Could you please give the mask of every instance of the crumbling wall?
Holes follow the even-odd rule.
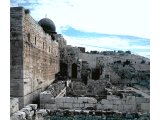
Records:
[[[81,110],[85,110],[89,109],[98,110],[106,110],[119,111],[124,113],[129,112],[148,112],[149,114],[149,99],[143,98],[141,98],[141,102],[137,103],[135,102],[140,98],[138,98],[134,96],[128,96],[125,98],[121,99],[117,97],[110,96],[110,97],[106,99],[102,99],[98,101],[95,98],[91,97],[59,97],[55,98],[51,97],[49,93],[44,95],[46,96],[42,98],[46,99],[45,100],[41,100],[41,108],[46,109],[56,110],[59,109],[64,109]]]
[[[16,112],[10,116],[10,120],[30,120],[34,119],[34,117],[36,114],[37,108],[37,104],[30,104],[24,107],[20,110]]]

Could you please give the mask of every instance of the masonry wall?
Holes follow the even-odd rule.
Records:
[[[19,97],[23,96],[23,40],[22,27],[23,15],[24,13],[23,8],[19,7],[17,8],[11,8],[10,13],[10,54],[11,52],[10,57],[10,93],[11,97]]]
[[[46,94],[41,94],[41,100],[40,98],[41,104],[40,106],[42,110],[43,108],[48,109],[53,109],[51,110],[64,109],[81,110],[88,110],[92,108],[92,109],[97,110],[107,110],[118,111],[124,113],[129,112],[133,113],[134,112],[143,112],[141,113],[148,112],[149,114],[150,110],[149,103],[149,99],[147,98],[138,97],[132,96],[128,96],[125,98],[121,99],[117,97],[111,96],[106,99],[102,99],[98,101],[95,98],[91,97],[61,97],[53,98],[50,93]]]
[[[19,35],[15,35],[15,37],[11,36],[11,40],[14,39],[14,42],[11,42],[12,46],[11,46],[12,50],[11,51],[11,59],[16,59],[15,64],[19,63],[21,65],[16,65],[13,70],[11,70],[11,81],[15,81],[12,85],[16,86],[20,86],[16,88],[18,89],[12,89],[13,87],[11,86],[11,93],[13,90],[13,94],[10,95],[13,96],[19,97],[20,104],[20,108],[30,103],[33,103],[37,101],[39,97],[38,94],[43,90],[55,80],[55,75],[59,70],[59,56],[58,43],[52,40],[50,36],[43,31],[43,30],[31,16],[27,13],[25,13],[25,11],[22,7],[20,10],[16,10],[20,8],[19,7],[17,8],[11,8],[11,13],[15,15],[15,16],[11,15],[11,26],[13,23],[13,29],[17,29],[17,25],[20,30]],[[17,77],[18,75],[18,79],[14,80],[12,76]],[[16,42],[18,45],[17,46],[13,46]],[[11,64],[11,68],[13,67],[13,61]],[[14,73],[16,72],[18,68],[18,73]],[[14,94],[15,91],[18,94]],[[18,40],[18,44],[17,42],[17,38]],[[16,15],[18,14],[19,16]]]

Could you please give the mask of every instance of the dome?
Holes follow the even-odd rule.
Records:
[[[47,18],[42,18],[44,19],[41,19],[38,23],[43,29],[45,32],[50,34],[51,33],[56,33],[56,29],[55,25],[53,21]]]

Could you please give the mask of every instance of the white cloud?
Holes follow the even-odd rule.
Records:
[[[38,0],[38,1],[41,5],[34,6],[35,11],[31,11],[31,13],[36,20],[39,20],[44,17],[47,13],[47,17],[52,19],[55,23],[57,27],[57,32],[61,32],[60,26],[66,26],[68,25],[80,30],[85,31],[102,33],[113,34],[119,34],[137,36],[142,37],[149,38],[149,0]]]
[[[146,56],[146,58],[148,54],[149,56],[149,54],[148,50],[150,49],[149,45],[145,46],[135,45],[131,45],[129,41],[128,40],[128,39],[112,38],[105,37],[101,38],[81,38],[65,36],[63,37],[67,40],[67,44],[74,46],[78,46],[85,47],[86,49],[86,51],[96,50],[100,51],[111,50],[122,50],[127,51],[125,50],[130,50],[136,54],[143,55],[141,56]],[[143,51],[145,52],[142,52]]]

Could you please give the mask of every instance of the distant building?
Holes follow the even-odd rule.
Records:
[[[85,48],[83,47],[78,47],[82,53],[85,53]]]

